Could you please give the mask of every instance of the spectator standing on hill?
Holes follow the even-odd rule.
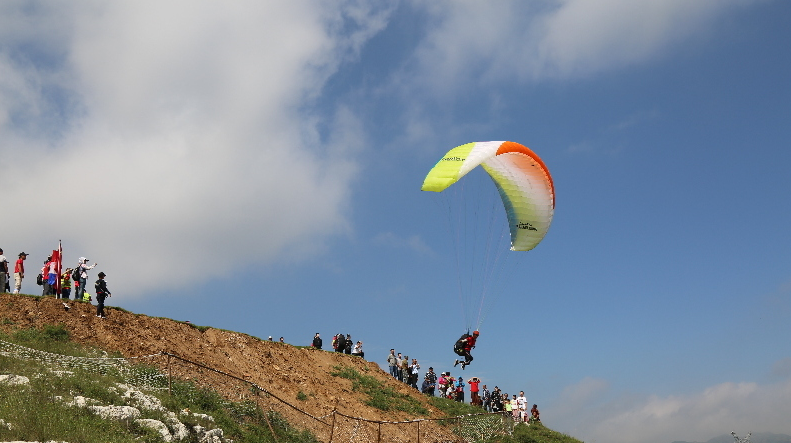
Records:
[[[19,294],[21,290],[21,285],[24,278],[24,262],[29,254],[23,252],[19,254],[19,257],[15,264],[14,275],[15,283],[14,294]]]
[[[107,275],[103,272],[99,272],[98,276],[99,278],[95,283],[95,290],[97,301],[97,317],[106,318],[104,311],[104,302],[106,297],[110,297],[111,295],[110,291],[107,288],[104,278]]]
[[[410,375],[409,384],[417,390],[417,382],[419,378],[419,373],[420,365],[416,359],[412,359],[412,363],[409,367]]]
[[[8,262],[7,258],[3,255],[3,251],[0,247],[0,293],[4,293],[8,290],[6,290],[8,278]]]
[[[455,399],[457,402],[461,402],[463,403],[465,401],[464,390],[465,383],[463,382],[463,378],[459,377],[455,385]]]
[[[468,379],[468,383],[471,396],[471,405],[477,406],[481,406],[482,403],[479,394],[479,387],[480,379],[476,377],[471,377],[473,378]]]
[[[390,375],[397,379],[398,378],[397,369],[397,358],[395,354],[395,350],[391,349],[387,359]]]
[[[397,355],[396,361],[397,367],[397,377],[396,377],[398,380],[403,382],[402,362],[403,358],[402,359],[402,354],[399,352]]]
[[[423,380],[423,384],[420,385],[420,392],[425,393],[423,394],[434,396],[434,389],[436,385],[431,383],[428,378],[429,377],[424,377]]]
[[[431,396],[435,396],[435,391],[437,383],[437,376],[434,371],[432,366],[430,367],[425,376],[421,391],[425,394],[427,394]]]
[[[487,385],[483,384],[482,388],[480,393],[483,407],[486,412],[492,412],[491,409],[491,396],[490,392],[487,387]]]
[[[87,265],[88,259],[84,257],[80,257],[78,261],[78,265],[76,269],[79,276],[79,282],[74,280],[75,286],[75,299],[82,300],[84,299],[84,294],[87,285],[88,275],[87,271],[97,266],[97,262],[90,266]]]
[[[443,398],[447,389],[447,382],[446,373],[442,372],[439,377],[437,381],[437,386],[439,390],[439,396]]]
[[[351,334],[347,334],[345,340],[344,350],[345,354],[351,354],[352,352],[352,348],[354,344],[351,338]]]
[[[490,398],[492,412],[502,412],[503,408],[502,397],[501,392],[498,386],[495,386],[491,394],[491,400]]]
[[[526,408],[527,406],[527,400],[524,394],[524,391],[520,391],[519,395],[517,398],[517,402],[519,410],[520,417],[519,417],[521,421],[527,422],[529,417],[528,416],[528,412]]]
[[[71,272],[74,271],[70,268],[67,268],[61,275],[61,297],[59,298],[65,299],[69,299],[71,291]]]
[[[48,276],[50,268],[50,264],[52,259],[51,255],[47,257],[47,258],[40,272],[43,290],[42,288],[42,296],[50,295],[50,285]]]
[[[346,345],[344,334],[337,334],[335,352],[338,352],[343,353],[345,349]]]
[[[409,368],[409,357],[405,355],[401,362],[400,370],[401,374],[401,381],[408,384],[411,377],[411,372]]]
[[[321,338],[319,333],[316,333],[314,337],[312,342],[312,346],[317,349],[322,349],[323,342]]]
[[[433,369],[433,367],[429,367],[428,371],[425,376],[425,379],[429,381],[430,387],[430,392],[426,392],[428,393],[432,396],[434,396],[437,382],[437,376]]]

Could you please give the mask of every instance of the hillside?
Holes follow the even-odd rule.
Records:
[[[348,366],[375,377],[400,394],[412,397],[433,415],[439,412],[419,392],[393,379],[375,363],[347,355],[267,341],[239,333],[211,328],[199,328],[189,324],[164,318],[156,318],[112,308],[106,309],[108,319],[96,318],[94,305],[70,301],[71,309],[67,311],[58,299],[7,294],[0,294],[0,329],[5,332],[32,327],[40,328],[45,325],[62,324],[76,342],[118,352],[126,358],[167,352],[257,384],[289,402],[297,405],[316,416],[326,415],[336,407],[342,414],[374,420],[402,420],[412,418],[406,413],[398,411],[383,411],[365,404],[365,394],[353,391],[351,380],[330,375],[338,366]],[[224,393],[230,397],[238,394],[238,389],[228,385]],[[297,396],[308,394],[310,401],[299,401]]]

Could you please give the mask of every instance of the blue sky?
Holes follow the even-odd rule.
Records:
[[[791,390],[791,248],[789,222],[791,111],[790,3],[779,1],[626,1],[454,2],[413,0],[378,5],[365,2],[212,3],[160,2],[4,2],[0,7],[0,178],[4,191],[2,247],[10,258],[24,249],[32,270],[62,238],[67,263],[85,255],[107,273],[114,304],[147,315],[164,316],[304,345],[319,331],[326,339],[341,331],[365,342],[366,356],[382,365],[391,346],[439,371],[452,369],[451,344],[465,330],[457,291],[455,262],[433,196],[419,190],[426,172],[451,148],[470,141],[513,140],[539,153],[553,175],[558,199],[554,220],[546,239],[502,279],[467,374],[512,393],[523,389],[551,427],[590,442],[643,442],[702,441],[730,431],[788,433]],[[38,290],[28,277],[22,292]]]

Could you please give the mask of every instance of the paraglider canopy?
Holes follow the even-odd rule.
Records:
[[[551,176],[545,164],[532,150],[518,143],[505,141],[471,142],[450,150],[435,166],[425,178],[422,189],[426,191],[441,192],[459,180],[479,165],[487,172],[497,187],[507,214],[511,238],[511,251],[528,251],[536,247],[546,234],[552,221],[555,204],[555,193]]]

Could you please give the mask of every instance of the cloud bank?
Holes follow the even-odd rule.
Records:
[[[70,4],[4,3],[0,58],[0,177],[6,190],[4,231],[16,233],[14,241],[6,237],[4,247],[12,257],[18,249],[33,253],[28,266],[42,262],[46,253],[62,238],[68,265],[81,255],[100,262],[100,268],[112,276],[113,285],[133,297],[150,290],[226,275],[232,267],[303,258],[320,251],[327,237],[347,229],[350,188],[359,170],[354,155],[364,140],[354,115],[340,108],[319,116],[311,104],[329,77],[385,24],[386,13],[351,2],[324,7],[321,3],[102,2]]]

